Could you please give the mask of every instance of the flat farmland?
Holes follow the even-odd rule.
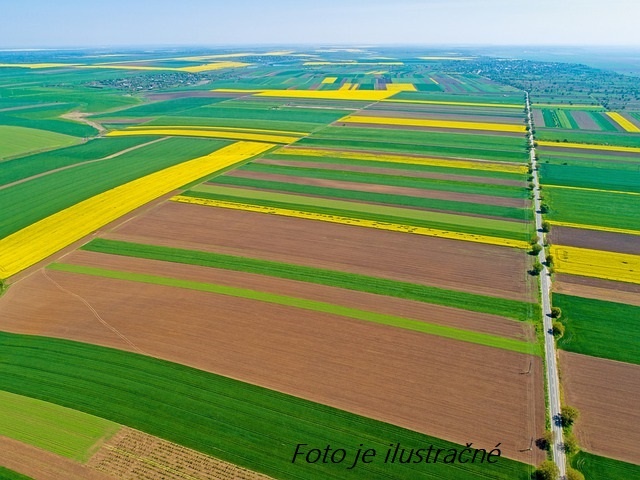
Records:
[[[27,306],[29,296],[11,301],[14,308],[3,311],[8,330],[64,337],[144,353],[246,381],[457,442],[473,441],[502,442],[505,455],[524,461],[539,460],[537,451],[521,452],[539,432],[544,405],[540,386],[540,360],[535,357],[323,314],[292,310],[285,307],[206,293],[48,270],[47,275],[64,289],[75,293],[91,304],[102,320],[98,320],[86,306],[42,275],[34,276],[26,280],[35,290],[44,292],[41,303]],[[53,302],[60,307],[55,319],[44,324],[37,318],[55,318],[50,307]],[[465,395],[453,394],[464,384]],[[440,386],[433,389],[423,389],[424,384]],[[495,422],[496,411],[500,412],[501,422]],[[115,310],[114,305],[122,305],[126,310]],[[444,352],[457,351],[455,358]]]
[[[640,369],[635,365],[566,352],[560,350],[560,362],[566,401],[580,410],[582,416],[573,428],[581,445],[588,452],[636,464],[640,464],[640,421],[636,407],[640,384]]]
[[[359,273],[402,281],[434,284],[443,287],[525,301],[534,301],[535,296],[530,277],[526,274],[528,258],[523,252],[513,249],[476,244],[471,247],[466,243],[433,238],[402,236],[402,243],[397,242],[400,234],[339,225],[332,225],[300,219],[292,219],[254,213],[170,203],[161,206],[143,217],[131,221],[105,236],[114,239],[224,253]]]

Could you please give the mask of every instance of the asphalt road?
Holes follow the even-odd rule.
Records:
[[[539,244],[542,248],[537,260],[544,266],[540,276],[540,280],[545,346],[546,376],[548,387],[548,406],[554,440],[552,447],[553,459],[560,471],[560,479],[566,478],[566,458],[563,443],[563,433],[560,421],[560,410],[561,406],[555,340],[552,332],[551,303],[550,299],[551,291],[551,278],[547,268],[544,264],[546,260],[544,246],[542,238],[542,215],[540,211],[540,186],[536,160],[533,135],[529,133],[529,140],[531,147],[531,159],[533,170],[535,219],[536,229],[539,235]],[[526,93],[526,104],[530,133],[533,129],[531,110],[528,93]]]

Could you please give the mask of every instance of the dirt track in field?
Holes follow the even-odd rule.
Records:
[[[636,235],[618,233],[594,230],[588,230],[558,226],[554,226],[551,230],[551,239],[553,244],[573,246],[592,249],[632,254],[640,255],[640,237]]]
[[[503,455],[536,465],[545,457],[538,449],[527,451],[533,438],[540,436],[544,425],[544,407],[540,358],[321,313],[196,291],[53,271],[47,274],[67,290],[60,290],[41,273],[27,278],[11,289],[0,303],[4,330],[65,338],[130,350],[132,344],[144,353],[210,371],[395,424],[459,443],[473,442],[475,446],[491,448],[500,441]],[[69,291],[87,301],[101,318],[101,323],[87,306]],[[130,343],[126,343],[102,322],[119,332]]]
[[[531,324],[507,319],[499,316],[474,312],[420,302],[321,285],[260,275],[199,266],[105,254],[86,251],[75,251],[63,259],[64,263],[137,273],[151,273],[155,275],[206,283],[242,288],[323,302],[369,311],[409,318],[435,324],[517,339],[534,341],[534,334]]]
[[[402,169],[386,168],[330,163],[288,160],[258,159],[252,161],[252,163],[297,167],[313,168],[331,170],[370,173],[397,176],[410,176],[416,178],[428,178],[459,181],[473,183],[502,185],[522,187],[527,186],[524,181],[466,175],[448,174],[432,172]]]
[[[583,277],[561,274],[557,274],[553,286],[555,292],[571,295],[608,301],[624,303],[640,306],[640,285],[606,280],[588,277]]]
[[[640,412],[638,408],[638,398],[640,394],[640,366],[636,365],[567,352],[559,350],[562,381],[567,403],[579,409],[581,415],[574,427],[580,446],[592,453],[640,465]]]
[[[20,473],[31,477],[36,480],[113,480],[117,478],[91,469],[77,462],[0,435],[0,465]]]
[[[224,175],[227,176],[287,183],[294,184],[324,187],[373,193],[400,195],[419,198],[444,200],[520,208],[526,208],[526,199],[511,198],[474,194],[470,194],[439,190],[393,186],[369,183],[365,183],[304,177],[304,172],[299,176],[286,175],[247,171],[234,171]]]
[[[134,219],[106,235],[107,238],[231,254],[375,276],[524,301],[535,301],[535,288],[530,276],[526,274],[530,258],[523,252],[512,248],[378,230],[353,226],[211,207],[168,202],[145,215]]]

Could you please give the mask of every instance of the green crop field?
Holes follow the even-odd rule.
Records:
[[[490,313],[522,321],[534,319],[539,312],[539,307],[534,304],[423,285],[345,272],[250,258],[198,251],[102,239],[95,239],[82,247],[83,250],[202,266],[258,274],[366,292],[447,306],[484,313]]]
[[[537,353],[537,348],[535,344],[472,331],[459,329],[391,315],[356,309],[328,303],[258,291],[207,283],[157,276],[58,263],[53,263],[48,268],[54,270],[157,285],[186,289],[252,300],[336,315],[352,319],[375,323],[461,341],[528,354]]]
[[[552,129],[540,128],[536,130],[536,140],[577,143],[638,147],[640,147],[640,136],[636,135],[631,135],[627,133],[616,133],[587,131],[569,131],[567,130],[559,131]],[[590,153],[587,149],[583,153]]]
[[[553,305],[562,308],[562,321],[566,326],[566,334],[559,340],[558,345],[564,350],[631,363],[640,364],[640,353],[636,347],[640,341],[640,327],[637,320],[640,316],[640,307],[625,304],[578,297],[554,293],[553,298]]]
[[[14,471],[1,466],[0,467],[0,480],[32,480],[32,478]]]
[[[271,174],[287,175],[295,177],[313,178],[392,186],[407,187],[429,190],[437,190],[482,195],[512,198],[526,198],[529,194],[524,187],[520,187],[475,183],[456,180],[420,178],[410,176],[381,174],[322,169],[301,167],[294,167],[252,163],[242,167],[241,170]]]
[[[83,165],[38,178],[0,190],[0,204],[4,205],[0,213],[0,236],[8,235],[50,215],[90,197],[127,182],[178,163],[210,153],[229,143],[215,140],[172,138],[167,140],[149,145],[104,162],[99,162]]]
[[[17,126],[4,125],[0,125],[0,160],[10,157],[14,157],[38,151],[69,146],[74,144],[79,143],[79,139],[70,136],[47,131]]]
[[[0,186],[53,170],[106,157],[141,144],[154,140],[154,137],[112,137],[95,139],[79,145],[49,151],[2,162],[2,168],[0,168]]]
[[[432,210],[438,210],[454,212],[462,214],[472,214],[483,215],[508,219],[526,220],[530,213],[527,209],[521,208],[498,206],[480,203],[475,203],[451,200],[431,199],[405,195],[369,192],[352,189],[346,189],[308,185],[301,185],[293,183],[262,180],[230,176],[221,176],[215,178],[211,183],[217,185],[227,185],[254,188],[271,191],[296,193],[304,195],[316,195],[321,197],[359,201]],[[208,191],[201,188],[197,188],[198,191]]]
[[[571,462],[572,466],[584,474],[586,480],[635,480],[640,479],[640,466],[605,457],[595,455],[587,452],[582,451],[571,458]]]
[[[548,185],[560,185],[587,188],[620,191],[635,192],[640,193],[640,170],[636,169],[631,171],[611,168],[598,168],[596,169],[585,166],[570,166],[542,163],[540,167],[541,182]]]
[[[360,443],[385,453],[391,442],[426,448],[430,445],[447,449],[463,447],[438,439],[346,412],[224,377],[154,358],[107,348],[58,339],[0,333],[0,349],[3,353],[3,361],[0,365],[0,389],[54,403],[108,419],[239,465],[282,479],[325,479],[344,475],[345,465],[300,462],[292,463],[292,456],[298,443],[356,449]],[[495,463],[432,463],[428,465],[371,463],[352,470],[349,476],[356,479],[384,478],[391,475],[406,478],[477,480],[490,478],[496,480],[529,480],[531,467],[502,457]]]
[[[112,435],[119,429],[119,425],[104,419],[55,404],[7,392],[0,390],[0,436],[5,436],[53,453],[76,460],[85,462],[93,452],[93,448],[98,442]]]
[[[196,109],[203,106],[212,104],[226,100],[225,98],[203,97],[188,97],[163,101],[159,101],[138,105],[111,113],[105,113],[92,116],[93,119],[127,118],[134,118],[155,117],[173,114],[180,114],[185,111]]]
[[[205,198],[266,206],[376,221],[447,230],[520,240],[528,240],[533,229],[528,224],[497,219],[475,217],[423,210],[411,209],[380,205],[372,205],[355,202],[278,193],[207,185],[202,185],[184,193],[184,195],[199,198]]]
[[[547,217],[552,220],[583,224],[628,229],[637,229],[640,221],[640,211],[638,207],[638,196],[634,195],[595,191],[586,191],[556,188],[547,188],[543,193],[545,200],[552,208]]]

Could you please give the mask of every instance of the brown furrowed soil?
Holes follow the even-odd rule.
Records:
[[[115,480],[120,478],[92,470],[86,466],[74,461],[0,435],[0,465],[38,480]]]
[[[14,285],[0,303],[4,330],[66,338],[140,352],[245,381],[463,444],[473,442],[475,446],[491,448],[500,441],[503,455],[537,465],[545,456],[538,449],[529,450],[532,440],[540,436],[544,425],[541,358],[322,313],[198,291],[48,270],[47,275],[65,290],[60,289],[41,273]]]
[[[600,250],[640,255],[640,236],[634,235],[610,232],[594,230],[589,230],[559,226],[553,226],[550,236],[553,244],[565,245]]]
[[[582,129],[588,130],[601,131],[600,127],[587,111],[572,111],[571,114],[572,116],[578,124],[581,130]]]
[[[624,303],[640,306],[640,285],[594,278],[560,274],[556,276],[553,284],[555,292],[570,295],[615,302]]]
[[[401,176],[410,176],[416,178],[428,178],[476,183],[483,184],[489,184],[524,187],[527,184],[523,181],[466,175],[462,174],[450,174],[402,169],[343,164],[316,162],[289,160],[282,160],[264,159],[253,160],[252,163],[275,165],[345,171]],[[465,172],[462,168],[460,171]]]
[[[511,248],[423,236],[258,213],[169,202],[140,217],[135,218],[106,235],[107,238],[230,254],[349,272],[423,284],[524,301],[535,301],[535,288],[530,276],[526,273],[530,259],[524,252]]]
[[[156,275],[199,282],[242,288],[329,303],[369,311],[409,318],[426,322],[516,339],[535,341],[533,328],[530,324],[511,320],[499,316],[474,312],[414,301],[333,287],[262,275],[154,260],[135,258],[78,250],[65,257],[63,261],[67,263],[113,270]]]
[[[586,450],[595,454],[613,458],[636,464],[640,464],[640,413],[638,409],[638,398],[640,394],[640,366],[631,364],[567,352],[560,350],[560,361],[563,386],[567,403],[579,409],[580,416],[574,427],[580,446]]]
[[[88,462],[87,466],[97,471],[105,473],[120,480],[160,479],[165,480],[266,480],[272,478],[265,475],[257,473],[184,447],[124,426],[121,431],[104,445]]]
[[[228,176],[253,179],[288,183],[300,185],[319,186],[346,190],[407,196],[419,198],[438,199],[471,203],[522,208],[526,208],[527,200],[522,198],[512,198],[473,194],[468,194],[448,191],[383,185],[379,184],[320,179],[305,177],[303,171],[300,176],[285,175],[246,171],[231,171],[224,176]]]

